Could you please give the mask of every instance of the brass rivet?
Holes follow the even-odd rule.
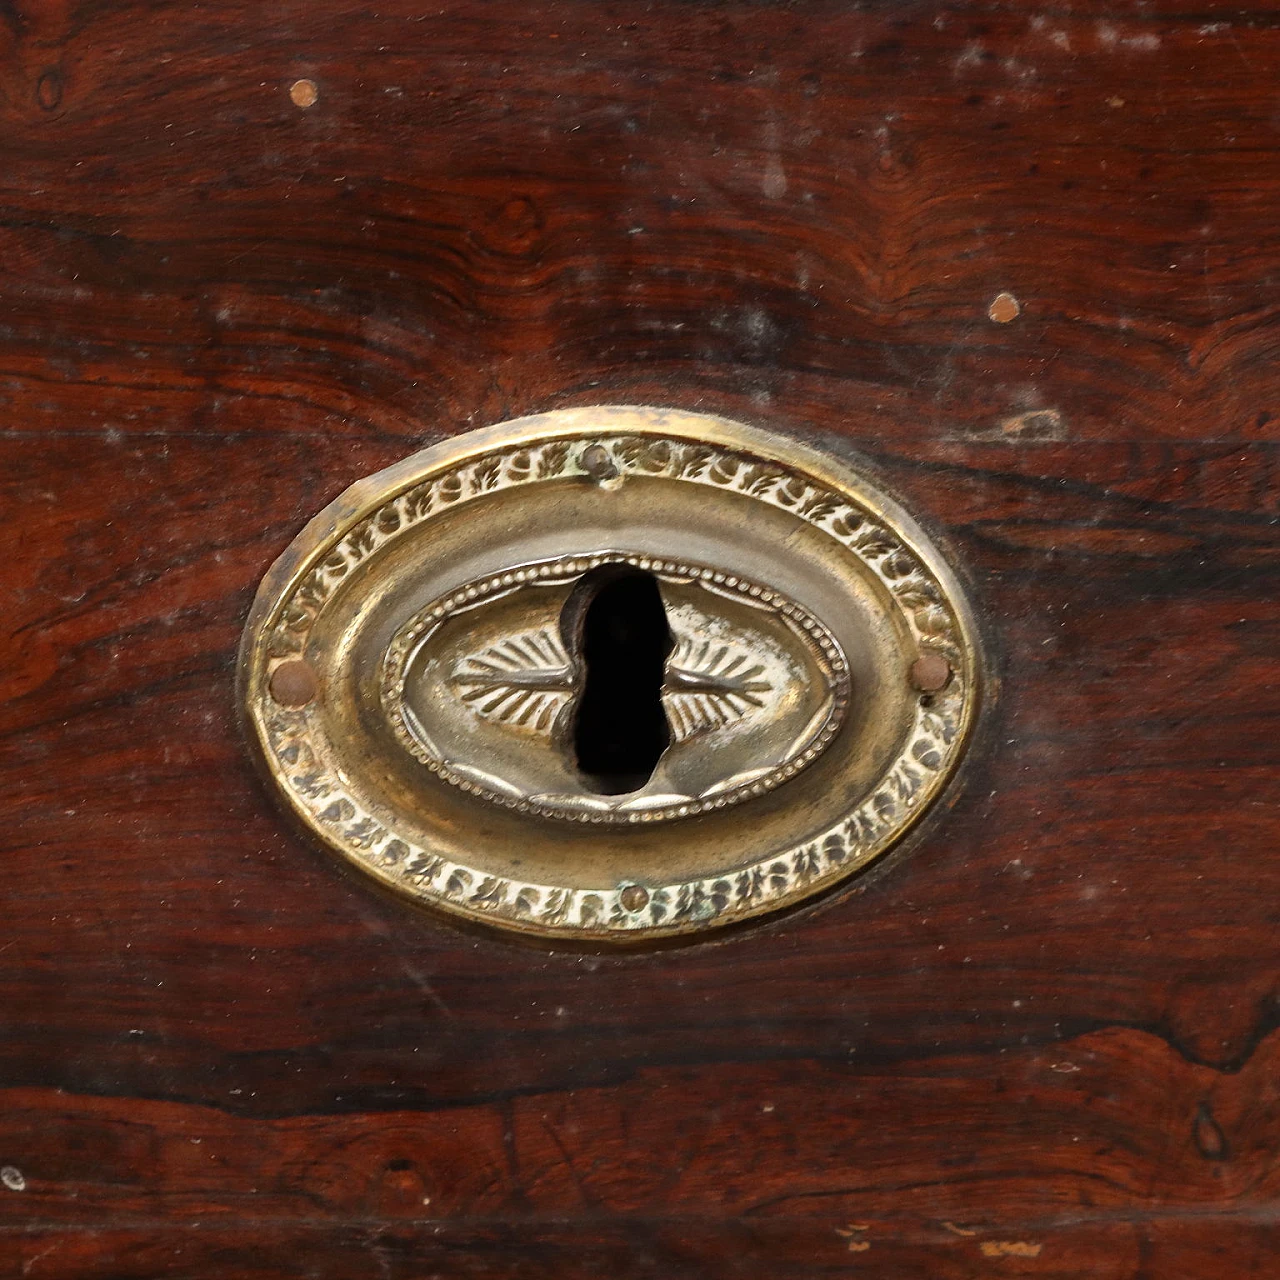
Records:
[[[316,674],[310,663],[303,659],[292,659],[279,664],[271,673],[269,684],[270,693],[275,702],[285,707],[296,708],[308,705],[316,695],[318,684]]]
[[[988,308],[989,319],[997,323],[1006,324],[1017,318],[1021,311],[1021,305],[1014,295],[1006,291],[1000,293],[993,299]]]
[[[945,657],[935,652],[922,654],[912,665],[909,674],[913,687],[922,692],[936,692],[946,687],[953,675],[952,667]]]
[[[307,108],[315,104],[318,98],[318,87],[314,81],[304,77],[294,82],[289,89],[289,95],[292,102],[300,108]]]
[[[600,483],[616,478],[618,471],[606,449],[598,444],[592,444],[583,450],[580,460],[581,467],[591,478]]]
[[[643,886],[632,884],[625,887],[620,894],[621,903],[629,912],[637,912],[643,910],[648,904],[650,895]]]

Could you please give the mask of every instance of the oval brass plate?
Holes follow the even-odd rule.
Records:
[[[284,802],[324,842],[382,882],[420,902],[510,929],[566,938],[628,941],[703,930],[788,906],[841,880],[892,846],[934,801],[957,766],[977,710],[980,674],[974,624],[953,575],[919,527],[894,503],[837,460],[790,440],[714,417],[667,410],[608,407],[556,412],[453,438],[354,485],[307,526],[263,580],[246,629],[241,656],[242,695],[253,739]]]

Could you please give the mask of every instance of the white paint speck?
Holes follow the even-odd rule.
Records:
[[[20,1170],[13,1166],[2,1166],[0,1170],[0,1182],[11,1191],[20,1192],[26,1189],[26,1179]]]

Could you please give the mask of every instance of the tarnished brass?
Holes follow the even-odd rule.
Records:
[[[557,412],[450,439],[353,486],[305,528],[263,580],[242,642],[242,696],[253,739],[283,800],[321,840],[385,883],[422,903],[505,927],[564,938],[629,941],[706,929],[790,905],[851,874],[896,842],[938,795],[957,765],[977,711],[981,673],[972,618],[950,570],[914,522],[894,503],[835,459],[790,440],[714,417],[667,410],[605,407]],[[598,766],[592,736],[637,764]]]

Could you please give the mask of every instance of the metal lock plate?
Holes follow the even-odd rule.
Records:
[[[668,410],[608,407],[555,412],[455,438],[356,484],[308,525],[263,580],[244,636],[241,672],[244,707],[266,770],[288,806],[319,839],[386,884],[420,902],[507,928],[563,938],[628,941],[703,930],[791,905],[843,879],[890,847],[936,799],[961,757],[978,705],[980,672],[974,625],[954,576],[920,529],[898,506],[835,459],[790,440],[717,418]]]

